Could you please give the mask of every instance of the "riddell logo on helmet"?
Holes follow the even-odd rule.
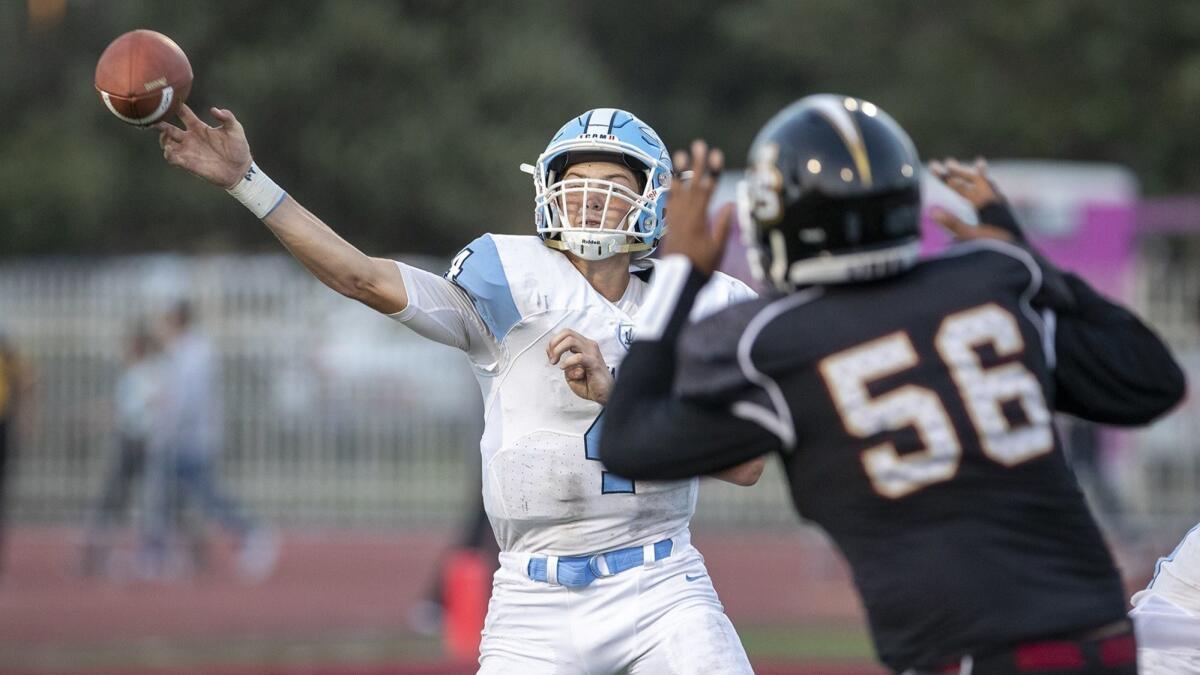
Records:
[[[595,140],[607,140],[614,141],[618,140],[617,136],[611,134],[589,133],[584,133],[579,136],[580,139]]]

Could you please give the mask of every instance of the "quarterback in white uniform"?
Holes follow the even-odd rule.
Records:
[[[744,650],[715,593],[699,553],[691,546],[688,526],[696,502],[696,480],[636,483],[606,471],[596,456],[607,391],[638,326],[642,302],[656,266],[647,258],[665,232],[665,205],[673,176],[670,157],[655,131],[633,115],[616,109],[594,109],[566,123],[534,165],[521,167],[534,177],[536,237],[484,235],[463,248],[443,278],[393,261],[365,256],[284,192],[254,164],[241,126],[228,110],[211,110],[221,126],[209,127],[184,105],[179,114],[186,128],[157,124],[166,161],[222,186],[260,217],[295,257],[326,285],[402,322],[421,335],[464,350],[474,368],[484,397],[483,496],[501,551],[481,647],[480,673],[733,673],[751,673]],[[693,319],[754,295],[742,282],[718,274],[704,291]],[[761,458],[716,476],[740,484],[754,484],[763,467]]]
[[[1181,675],[1185,673],[1200,674],[1200,523],[1189,531],[1171,554],[1158,560],[1153,578],[1148,587],[1134,594],[1131,600],[1133,605],[1130,615],[1134,622],[1138,645],[1138,659],[1139,671],[1148,675]]]

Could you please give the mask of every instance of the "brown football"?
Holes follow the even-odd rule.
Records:
[[[95,73],[95,87],[108,110],[123,122],[137,126],[148,126],[175,114],[190,92],[193,79],[192,69],[186,55],[175,42],[163,34],[149,30],[134,30],[117,37],[101,54]]]

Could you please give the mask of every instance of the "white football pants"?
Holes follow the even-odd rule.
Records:
[[[734,627],[724,613],[701,556],[684,535],[676,538],[673,553],[667,558],[594,581],[586,587],[573,588],[532,581],[526,574],[529,554],[500,553],[501,568],[496,572],[481,647],[479,675],[609,675],[627,670],[632,675],[752,675],[752,669]]]

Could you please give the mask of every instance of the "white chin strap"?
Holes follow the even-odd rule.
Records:
[[[585,260],[602,260],[617,254],[641,249],[644,245],[637,244],[633,245],[627,243],[628,239],[626,235],[614,233],[601,233],[582,231],[566,231],[561,234],[561,240],[557,242],[546,242],[552,246],[556,243],[561,244],[561,250],[568,251]]]

